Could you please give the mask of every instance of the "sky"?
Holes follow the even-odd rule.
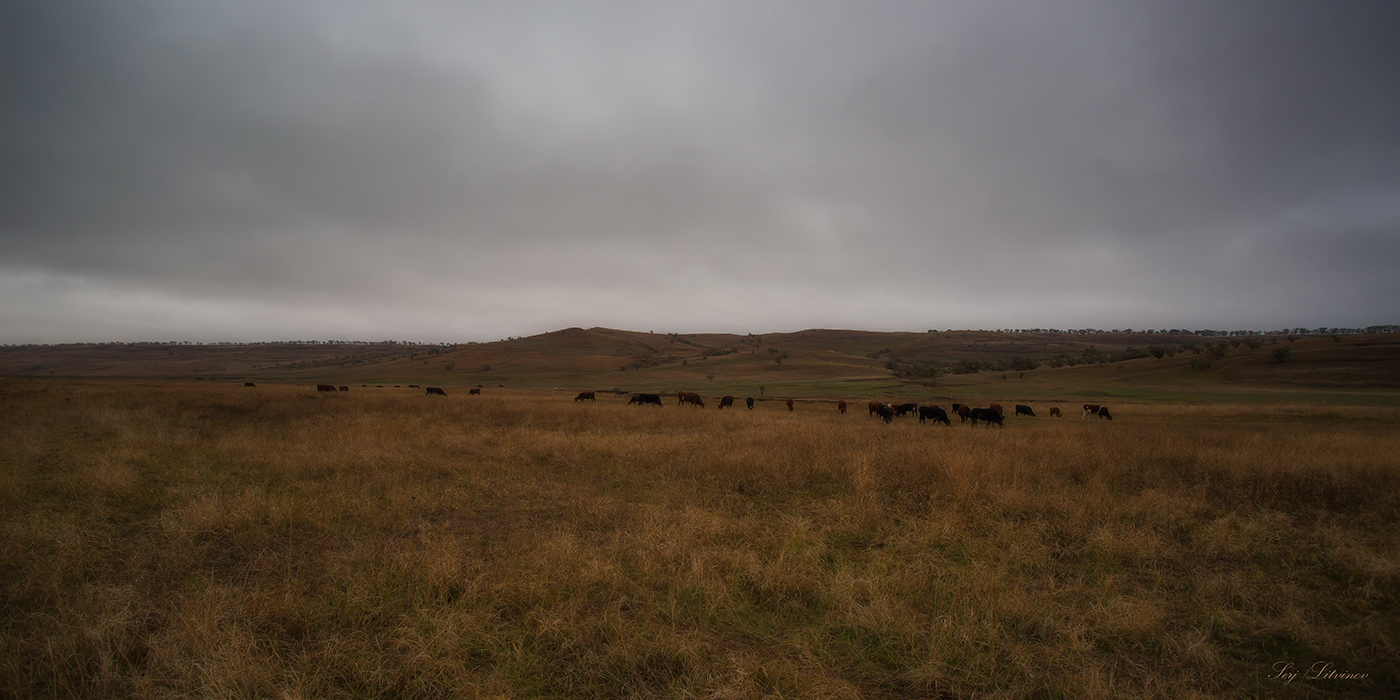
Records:
[[[664,332],[783,332],[803,329],[1120,328],[1260,329],[1400,324],[1400,4],[1385,0],[873,0],[457,2],[353,0],[50,0],[0,5],[0,343],[330,339],[480,342],[577,326]]]

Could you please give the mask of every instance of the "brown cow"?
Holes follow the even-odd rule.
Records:
[[[246,387],[254,387],[256,386],[254,382],[245,382],[244,385]]]
[[[871,400],[868,404],[869,415],[874,416],[879,412],[879,408],[884,405],[882,402]]]
[[[789,398],[786,401],[787,408],[790,412],[794,410],[794,403],[793,399]]]
[[[336,386],[327,384],[317,384],[316,387],[318,392],[333,392],[337,391]]]
[[[578,402],[586,400],[592,401],[596,403],[596,395],[594,391],[587,391],[579,393],[574,400]]]
[[[349,391],[349,387],[345,385],[341,385],[338,387],[338,391],[344,392],[348,392]]]
[[[678,405],[687,404],[704,408],[703,398],[698,393],[690,392],[678,392]]]
[[[1049,415],[1052,417],[1061,417],[1061,413],[1059,407],[1052,406],[1049,410]]]
[[[719,409],[721,410],[725,407],[732,407],[734,404],[734,396],[730,395],[726,395],[720,399]]]
[[[837,409],[839,414],[845,414],[847,410],[847,402],[844,400],[838,400]]]
[[[1004,411],[1001,405],[996,403],[991,403],[988,408],[996,412],[1000,416],[1004,416]]]
[[[953,414],[956,414],[960,416],[960,422],[966,422],[966,414],[962,411],[966,409],[970,410],[971,408],[961,403],[953,403],[951,409]]]
[[[481,388],[471,388],[468,393],[471,395],[481,395]]]

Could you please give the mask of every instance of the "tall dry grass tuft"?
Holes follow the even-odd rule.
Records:
[[[320,395],[304,388],[24,380],[0,383],[0,437],[16,447],[0,454],[1,688],[15,696],[758,697],[1227,697],[1240,690],[1381,696],[1395,687],[1400,553],[1394,523],[1400,512],[1400,412],[1390,409],[1157,405],[1123,406],[1111,422],[1009,419],[1006,428],[941,427],[767,407],[748,412],[626,406],[621,396],[578,405],[564,392],[498,392],[482,397],[375,392]],[[1317,661],[1369,675],[1363,679],[1282,682],[1271,678],[1274,663]]]

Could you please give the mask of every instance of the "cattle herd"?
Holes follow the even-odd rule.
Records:
[[[920,424],[929,422],[951,426],[951,416],[956,415],[961,423],[970,423],[974,428],[980,422],[988,426],[1005,427],[1005,411],[999,403],[992,403],[983,408],[976,408],[960,403],[951,403],[951,413],[936,405],[915,403],[888,403],[872,400],[868,404],[868,414],[890,424],[896,418],[912,414],[916,415]],[[1094,416],[1099,419],[1114,420],[1107,405],[1086,403],[1082,405],[1084,419]],[[663,406],[662,394],[633,393],[627,404]],[[704,400],[697,392],[677,391],[677,405],[704,408]],[[1037,417],[1034,410],[1030,405],[1014,404],[1014,416]],[[342,392],[350,390],[346,385],[317,384],[317,392]],[[575,397],[574,402],[597,402],[596,391],[583,391]],[[726,395],[719,399],[719,409],[735,406],[736,396]],[[441,387],[426,387],[426,395],[447,396]],[[838,414],[846,414],[848,404],[846,400],[837,400],[836,407]],[[1055,418],[1063,417],[1059,406],[1049,406],[1048,415]],[[788,411],[795,411],[795,402],[791,397],[783,400]],[[746,397],[743,402],[750,411],[755,407],[755,398]],[[468,395],[481,394],[481,387],[469,389]],[[251,387],[256,385],[248,381],[244,386]]]

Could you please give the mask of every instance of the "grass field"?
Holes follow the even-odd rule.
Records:
[[[572,392],[489,389],[481,396],[428,397],[407,389],[318,394],[304,386],[0,378],[0,693],[15,697],[719,697],[856,698],[1393,697],[1400,685],[1400,407],[1372,402],[1150,402],[1113,404],[1115,421],[1046,418],[1008,418],[1006,428],[933,427],[905,417],[885,426],[858,407],[842,417],[825,401],[761,402],[756,410],[687,409],[627,406],[623,395],[575,404]],[[1017,399],[988,382],[983,399]]]

